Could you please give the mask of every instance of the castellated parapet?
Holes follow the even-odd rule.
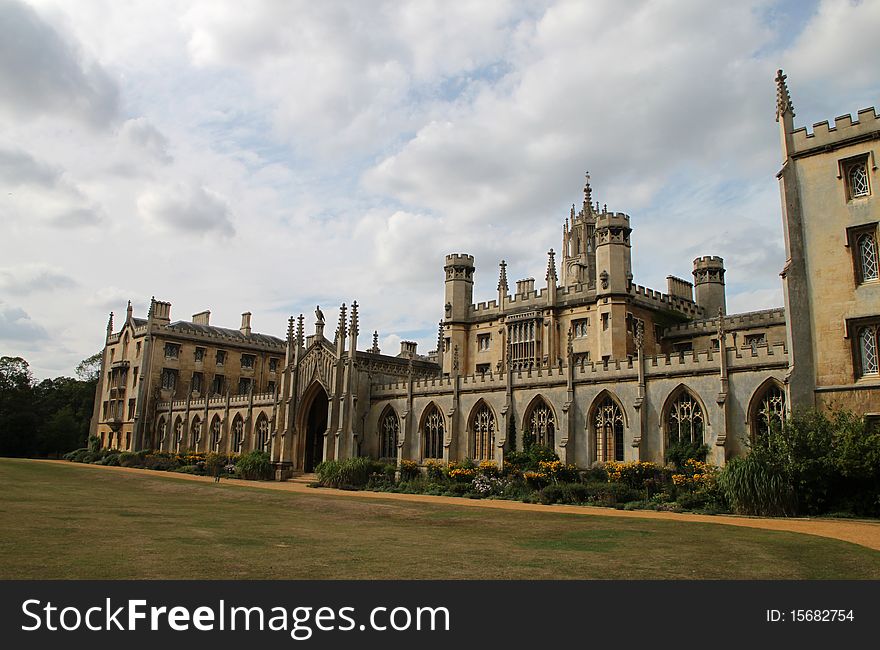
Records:
[[[818,149],[822,149],[845,141],[850,142],[857,139],[875,139],[880,137],[880,120],[874,107],[870,107],[858,111],[857,118],[854,122],[850,113],[835,118],[833,127],[826,121],[815,123],[810,133],[805,127],[798,128],[792,132],[792,155]]]

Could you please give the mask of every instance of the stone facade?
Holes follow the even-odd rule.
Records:
[[[398,355],[381,354],[375,332],[370,349],[359,349],[358,303],[342,307],[332,340],[324,336],[324,314],[317,308],[313,333],[306,334],[304,316],[289,320],[286,341],[252,332],[247,312],[238,331],[209,326],[207,311],[190,321],[170,323],[170,304],[153,300],[147,320],[133,318],[130,307],[125,324],[115,333],[111,316],[92,428],[106,446],[235,452],[261,448],[270,452],[280,478],[313,470],[320,460],[358,456],[447,461],[468,458],[501,461],[505,448],[521,448],[525,436],[554,448],[563,460],[584,467],[603,460],[664,460],[666,447],[675,440],[705,441],[715,464],[746,451],[749,441],[796,406],[827,405],[832,397],[863,413],[877,412],[879,378],[858,344],[880,321],[880,287],[867,259],[850,260],[857,248],[869,256],[872,236],[876,275],[877,206],[872,197],[877,120],[873,110],[860,112],[859,124],[839,117],[837,129],[794,130],[788,93],[781,72],[776,86],[785,160],[780,178],[788,262],[783,273],[786,308],[727,315],[724,262],[711,254],[693,260],[693,282],[669,275],[665,294],[634,283],[631,259],[632,218],[594,202],[588,174],[582,204],[564,220],[560,253],[548,251],[545,280],[537,289],[533,278],[520,279],[511,293],[505,261],[500,263],[496,298],[474,303],[475,258],[465,253],[447,255],[444,266],[445,296],[436,349],[422,357],[412,342],[402,342]],[[857,161],[865,161],[866,186],[851,169]]]

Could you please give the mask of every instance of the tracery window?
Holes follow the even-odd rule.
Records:
[[[444,418],[435,404],[425,417],[423,430],[424,450],[423,458],[443,458],[443,446],[445,431]]]
[[[389,409],[382,419],[380,426],[380,445],[379,454],[380,458],[391,458],[396,457],[397,453],[399,430],[399,420],[396,414],[393,410]]]
[[[257,422],[257,426],[256,449],[263,451],[267,451],[269,440],[269,422],[265,414],[261,414]]]
[[[858,337],[858,341],[860,356],[860,368],[862,376],[867,376],[880,374],[880,364],[878,364],[878,335],[880,328],[878,325],[869,325],[860,329]]]
[[[191,440],[193,441],[193,445],[196,446],[200,443],[201,439],[201,421],[198,415],[193,418],[191,429]]]
[[[850,198],[855,198],[868,196],[870,192],[868,180],[867,165],[865,160],[850,165],[847,169],[847,183],[849,188]]]
[[[548,447],[553,449],[555,445],[555,425],[553,412],[545,402],[541,401],[532,410],[528,419],[528,429],[536,444]]]
[[[624,461],[624,420],[621,406],[610,396],[606,396],[596,409],[594,417],[594,454],[597,461],[604,462],[612,460],[619,461]]]
[[[241,453],[244,439],[244,424],[243,419],[239,416],[237,416],[233,422],[233,451],[236,453]]]
[[[857,249],[859,258],[860,276],[861,283],[880,278],[880,265],[878,265],[878,259],[877,244],[875,236],[873,232],[864,232],[857,237]]]
[[[704,415],[698,402],[686,389],[676,398],[670,406],[666,421],[668,431],[667,436],[669,444],[684,443],[703,443],[705,423]]]
[[[219,451],[221,436],[221,421],[219,417],[215,416],[211,424],[211,449],[216,452]]]
[[[471,445],[474,460],[492,460],[494,457],[493,449],[495,436],[495,420],[494,415],[486,403],[482,403],[474,415],[472,422]]]
[[[774,383],[769,385],[761,396],[756,408],[752,425],[753,435],[757,441],[765,437],[772,431],[781,431],[785,417],[785,411],[786,407],[785,394],[782,388]]]

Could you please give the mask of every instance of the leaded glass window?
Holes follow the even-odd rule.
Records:
[[[399,421],[395,412],[389,409],[384,416],[380,424],[380,458],[389,458],[396,457],[399,431]]]
[[[240,416],[233,421],[233,450],[237,453],[241,453],[244,439],[244,423]]]
[[[269,422],[267,417],[263,414],[258,418],[257,424],[256,449],[262,451],[268,451],[269,437]]]
[[[596,409],[594,419],[595,430],[594,434],[594,454],[597,461],[604,462],[612,460],[623,461],[624,457],[623,439],[624,435],[624,421],[622,409],[616,401],[607,395]]]
[[[484,402],[478,409],[473,417],[471,441],[472,442],[473,458],[476,460],[492,460],[494,457],[493,449],[494,445],[495,423],[494,415],[488,406]]]
[[[555,425],[553,413],[546,403],[541,402],[532,409],[528,423],[529,431],[534,437],[534,442],[552,449],[555,445]]]
[[[860,162],[849,167],[847,177],[850,189],[850,193],[852,198],[867,196],[869,195],[869,190],[867,168],[865,162]]]
[[[771,431],[780,431],[784,423],[786,406],[785,394],[782,388],[775,384],[771,384],[766,389],[761,397],[754,415],[753,430],[757,439],[767,436]]]
[[[213,451],[218,452],[220,444],[221,436],[221,421],[219,417],[215,416],[212,422],[211,427],[211,447]]]
[[[878,326],[872,325],[861,329],[859,335],[859,343],[862,375],[873,375],[880,374],[880,368],[878,368]]]
[[[431,406],[429,412],[425,417],[423,430],[424,458],[443,458],[443,446],[445,430],[443,417],[439,410],[436,406]]]
[[[191,438],[193,442],[193,445],[197,446],[201,440],[201,421],[199,416],[195,416],[192,422],[191,429]]]
[[[670,407],[667,419],[668,437],[669,444],[684,443],[703,443],[704,431],[704,415],[698,402],[689,392],[683,391],[675,400]]]
[[[880,278],[880,266],[878,266],[878,260],[877,245],[875,237],[872,232],[865,232],[860,235],[857,240],[857,248],[859,256],[861,272],[861,282]]]

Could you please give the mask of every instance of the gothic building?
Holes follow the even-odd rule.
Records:
[[[518,280],[511,292],[505,261],[500,262],[497,296],[487,302],[473,302],[475,259],[467,254],[448,254],[445,261],[445,296],[436,350],[422,357],[412,342],[403,342],[398,355],[381,354],[374,334],[371,348],[361,348],[357,303],[342,307],[332,339],[324,335],[324,315],[318,307],[313,328],[307,334],[304,316],[289,319],[286,340],[252,332],[247,312],[238,331],[209,325],[209,311],[194,315],[191,321],[170,322],[170,303],[153,300],[146,320],[133,317],[131,307],[119,332],[109,323],[92,429],[106,447],[239,452],[262,448],[271,453],[279,478],[312,470],[320,460],[364,455],[420,461],[472,459],[502,461],[504,448],[521,447],[526,436],[555,449],[563,460],[583,467],[605,460],[663,460],[669,443],[700,440],[710,447],[710,460],[718,464],[747,451],[749,441],[783,419],[791,408],[842,406],[873,417],[880,417],[880,287],[877,242],[880,213],[874,192],[877,174],[874,150],[880,138],[880,121],[873,109],[813,126],[813,132],[794,128],[791,99],[781,70],[777,77],[777,113],[783,148],[783,164],[779,176],[787,259],[782,274],[786,307],[738,314],[726,313],[724,262],[720,257],[707,255],[693,260],[693,282],[669,275],[665,293],[636,284],[631,268],[631,217],[594,202],[588,174],[581,207],[573,207],[563,226],[560,252],[548,251],[546,276],[537,288],[533,278]]]

